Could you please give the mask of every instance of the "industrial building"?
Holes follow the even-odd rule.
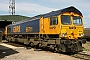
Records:
[[[22,20],[28,19],[29,17],[18,15],[0,15],[0,31],[4,31],[5,30],[5,26],[16,22]]]

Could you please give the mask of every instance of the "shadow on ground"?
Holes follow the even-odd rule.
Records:
[[[10,45],[17,47],[25,47],[25,45],[21,43],[13,42],[9,42],[11,43],[7,42],[9,41],[3,40],[3,43]]]
[[[0,45],[0,59],[5,58],[3,57],[7,56],[19,53],[19,52],[16,51],[10,48]]]

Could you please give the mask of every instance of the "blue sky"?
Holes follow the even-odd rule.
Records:
[[[15,6],[16,10],[16,15],[20,15],[27,16],[31,17],[39,14],[43,14],[51,11],[60,9],[65,8],[71,6],[73,6],[80,10],[83,14],[84,16],[84,21],[85,27],[90,27],[90,0],[65,0],[67,1],[63,0],[15,0],[16,4],[16,8]],[[9,7],[8,9],[9,5],[9,0],[0,0],[0,15],[9,15]]]

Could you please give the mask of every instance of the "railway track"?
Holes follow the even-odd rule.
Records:
[[[85,52],[79,52],[75,54],[70,54],[64,53],[64,55],[66,55],[77,58],[81,60],[90,60],[90,54],[88,54]],[[13,43],[3,42],[5,43],[13,46],[20,47],[25,47],[27,49],[31,49],[31,47],[30,46],[26,46],[23,44],[19,44]],[[41,51],[41,49],[38,49],[34,48],[34,51]],[[45,51],[47,50],[42,50]],[[63,54],[62,52],[61,54]]]
[[[90,54],[88,54],[85,52],[79,52],[76,54],[71,55],[72,57],[79,58],[81,60],[90,60]]]

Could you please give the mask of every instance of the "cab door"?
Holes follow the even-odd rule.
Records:
[[[49,29],[50,34],[58,34],[59,33],[58,22],[58,17],[57,16],[53,16],[52,18],[51,16],[49,22],[50,20]]]

